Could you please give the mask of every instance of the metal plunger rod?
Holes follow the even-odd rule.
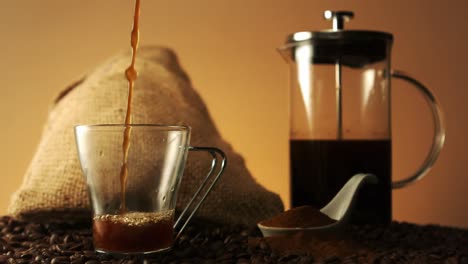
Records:
[[[338,59],[335,64],[336,86],[336,92],[337,118],[337,138],[342,140],[343,136],[343,130],[342,126],[343,122],[342,117],[342,70],[341,59]],[[344,23],[348,21],[354,17],[354,13],[349,11],[332,11],[328,10],[324,12],[324,18],[327,20],[332,20],[333,24],[333,30],[335,31],[344,30]]]

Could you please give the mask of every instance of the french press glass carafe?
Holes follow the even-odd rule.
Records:
[[[278,50],[290,65],[290,162],[291,206],[294,207],[306,204],[321,208],[328,203],[350,177],[357,173],[373,173],[379,178],[378,184],[365,186],[359,192],[351,220],[356,223],[388,223],[392,219],[391,192],[392,188],[399,188],[423,177],[435,161],[443,145],[445,136],[441,112],[432,93],[418,81],[399,71],[392,70],[390,63],[393,35],[385,32],[361,30],[343,30],[344,23],[353,17],[353,13],[348,11],[325,11],[325,18],[333,21],[333,29],[313,32],[297,32],[290,35],[285,45]],[[410,82],[423,93],[432,110],[435,128],[432,148],[422,166],[409,178],[395,182],[391,181],[391,160],[392,152],[391,129],[391,77],[397,78]]]

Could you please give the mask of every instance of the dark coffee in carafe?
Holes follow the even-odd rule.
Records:
[[[290,171],[291,203],[292,207],[304,205],[311,205],[317,208],[322,208],[328,203],[351,177],[358,173],[371,173],[377,176],[378,184],[366,184],[359,190],[351,216],[354,223],[390,223],[391,217],[391,140],[290,140]]]

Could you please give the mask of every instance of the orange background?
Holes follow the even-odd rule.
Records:
[[[467,176],[465,172],[468,128],[466,118],[468,114],[467,93],[468,30],[465,18],[468,2],[461,0],[443,1],[407,0],[364,1],[290,0],[221,1],[217,0],[175,1],[142,0],[141,43],[166,45],[176,50],[184,67],[209,108],[223,136],[245,157],[248,166],[259,182],[280,195],[288,205],[288,81],[287,66],[274,49],[283,43],[287,34],[296,31],[330,28],[330,23],[321,17],[325,9],[342,9],[355,11],[355,19],[347,24],[347,28],[381,30],[394,33],[393,67],[405,70],[421,80],[435,92],[445,110],[448,134],[446,146],[432,171],[420,182],[402,190],[394,191],[394,218],[398,220],[468,227]],[[86,0],[74,1],[52,0],[1,0],[0,17],[0,57],[1,87],[0,108],[3,126],[0,135],[3,139],[0,160],[2,175],[0,186],[0,214],[4,214],[11,194],[20,185],[23,175],[39,141],[42,126],[46,119],[48,107],[57,93],[89,69],[120,50],[128,48],[134,2],[129,0]],[[430,145],[432,129],[430,113],[423,100],[414,90],[402,82],[393,81],[393,102],[394,178],[402,178],[417,168]]]

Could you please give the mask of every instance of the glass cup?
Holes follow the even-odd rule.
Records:
[[[226,165],[226,156],[221,150],[211,147],[190,147],[190,127],[180,126],[133,124],[128,126],[119,124],[115,125],[101,124],[103,125],[80,125],[75,127],[75,135],[81,167],[86,180],[93,213],[93,240],[96,251],[105,253],[138,254],[154,253],[169,249],[201,205],[222,174]],[[211,169],[185,208],[175,221],[175,210],[178,192],[189,150],[207,152],[212,156]],[[123,144],[125,131],[129,134],[128,148]],[[126,164],[127,174],[122,174],[124,164]]]

